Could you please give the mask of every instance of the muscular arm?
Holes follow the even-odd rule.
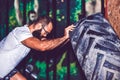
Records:
[[[18,22],[19,25],[22,25],[22,21],[23,21],[22,15],[19,8],[19,1],[18,0],[14,0],[14,6],[16,13],[15,11],[16,15],[16,18]]]
[[[40,40],[34,37],[29,38],[23,41],[21,42],[28,47],[32,48],[36,50],[43,51],[51,50],[55,48],[64,42],[68,39],[65,35],[64,37],[54,39],[48,40]]]
[[[64,42],[69,39],[69,32],[73,30],[74,28],[74,27],[72,24],[70,27],[69,25],[66,29],[65,27],[65,32],[63,37],[49,40],[40,40],[34,37],[33,37],[26,39],[23,41],[21,42],[26,46],[32,48],[36,50],[43,51],[51,50],[55,48]]]

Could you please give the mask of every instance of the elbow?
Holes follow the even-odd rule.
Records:
[[[41,45],[37,45],[36,48],[38,50],[44,52],[44,51],[48,51],[52,49],[52,47],[40,44]]]
[[[52,50],[52,48],[42,47],[43,48],[39,48],[39,51],[45,52],[46,51]]]
[[[39,48],[38,50],[43,52],[48,50],[45,49],[47,48],[41,47],[43,48]]]
[[[46,51],[46,47],[43,47],[43,45],[34,45],[30,48],[34,48],[32,49],[43,52]]]
[[[47,51],[45,49],[41,49],[38,51],[43,51],[41,52]]]

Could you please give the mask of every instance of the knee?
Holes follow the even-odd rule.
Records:
[[[23,75],[18,72],[14,75],[14,76],[9,79],[11,80],[27,80]]]

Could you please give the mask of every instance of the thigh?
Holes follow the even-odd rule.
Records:
[[[15,75],[10,78],[10,80],[28,80],[19,72],[18,71]]]

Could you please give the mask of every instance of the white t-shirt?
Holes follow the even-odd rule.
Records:
[[[22,41],[30,37],[32,37],[32,34],[31,34],[29,29],[27,25],[25,25],[21,27],[17,27],[8,34],[8,36],[3,39],[0,43],[0,77],[2,78],[6,76],[10,71],[14,69],[23,58],[29,53],[30,49],[30,48],[27,47],[22,44],[21,41]]]

